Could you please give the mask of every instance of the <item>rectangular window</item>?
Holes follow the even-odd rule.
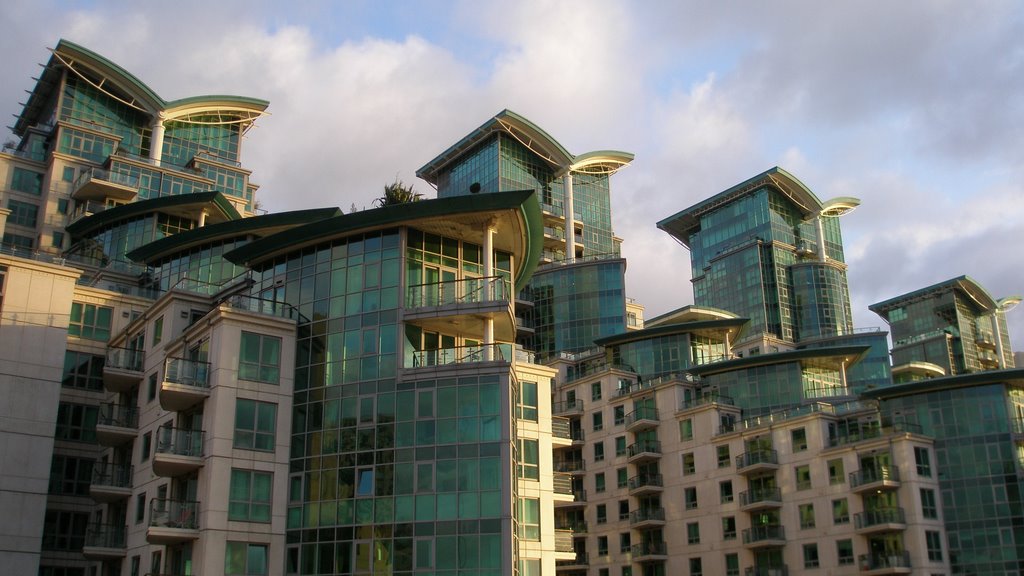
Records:
[[[832,501],[833,519],[834,524],[845,524],[849,522],[849,508],[847,498],[841,498]]]
[[[631,552],[631,533],[627,532],[624,533],[620,533],[620,553],[626,554]]]
[[[605,491],[605,475],[603,472],[595,474],[595,491],[600,493]]]
[[[86,512],[79,512],[49,510],[45,511],[42,546],[43,550],[70,552],[80,552],[84,545],[86,533],[90,515]]]
[[[854,562],[854,554],[852,540],[848,539],[843,539],[836,542],[838,562],[839,566],[846,565],[852,565]]]
[[[716,447],[717,459],[717,464],[719,468],[723,468],[731,466],[732,460],[730,456],[730,450],[729,445],[720,445]]]
[[[740,574],[739,562],[737,553],[729,553],[725,554],[726,576],[739,576]]]
[[[32,249],[34,245],[34,240],[32,237],[5,232],[2,238],[2,243],[10,245],[16,248],[20,248],[28,250]]]
[[[66,182],[73,182],[75,178],[75,167],[67,166],[63,168],[62,176],[62,180]]]
[[[799,505],[800,529],[811,529],[815,527],[815,517],[813,504],[803,504]]]
[[[137,555],[132,557],[131,556],[130,567],[130,576],[140,576],[141,562],[141,557]]]
[[[68,213],[69,203],[69,199],[60,198],[57,202],[57,212],[60,214],[65,215]]]
[[[275,451],[276,416],[277,404],[239,398],[236,403],[236,413],[233,446],[237,448],[265,451]]]
[[[720,482],[720,502],[724,504],[733,502],[734,498],[733,487],[731,480],[727,480]]]
[[[626,437],[624,436],[619,436],[615,438],[615,452],[617,457],[626,455],[627,450]]]
[[[692,509],[696,509],[698,507],[697,492],[697,487],[685,487],[684,492],[685,508],[688,510]]]
[[[689,558],[689,568],[690,576],[703,576],[702,561],[700,557],[694,558]]]
[[[53,455],[51,462],[49,485],[49,493],[56,495],[88,496],[94,462],[92,459],[78,458],[69,456]]]
[[[599,504],[596,509],[597,524],[603,524],[607,522],[607,510],[605,504]]]
[[[539,444],[537,440],[525,439],[520,440],[520,454],[519,477],[532,480],[539,480]]]
[[[63,382],[62,387],[98,391],[103,391],[103,369],[105,360],[103,356],[69,350],[65,353]]]
[[[157,395],[158,379],[158,374],[155,372],[149,375],[147,386],[147,402],[151,402],[155,400]]]
[[[603,413],[600,411],[598,411],[594,413],[593,412],[592,417],[593,431],[599,431],[603,429]]]
[[[691,523],[687,523],[686,527],[687,531],[687,538],[688,544],[700,544],[700,531],[698,522],[693,522]]]
[[[811,488],[811,479],[809,465],[795,467],[796,487],[797,490],[807,490]]]
[[[39,207],[35,204],[13,200],[8,200],[8,207],[11,211],[7,219],[7,223],[28,227],[35,228],[38,220]]]
[[[598,556],[604,556],[608,555],[608,540],[607,536],[598,536]]]
[[[917,475],[923,477],[931,477],[932,473],[931,474],[930,456],[927,448],[919,447],[915,447],[914,449]]]
[[[237,542],[227,541],[226,546],[224,576],[262,576],[268,574],[268,546],[264,544],[254,544],[246,542]]]
[[[679,422],[679,429],[680,441],[689,441],[693,439],[693,424],[692,419],[684,419]]]
[[[940,532],[934,531],[925,531],[928,557],[929,561],[941,562],[943,559],[942,545]]]
[[[232,469],[229,502],[229,520],[256,522],[271,522],[272,473],[238,469]]]
[[[535,422],[538,420],[538,386],[536,382],[522,382],[520,388],[520,392],[518,416],[520,419]]]
[[[280,378],[281,346],[281,338],[243,331],[241,335],[241,344],[238,379],[277,384]]]
[[[595,462],[599,462],[604,460],[604,446],[603,441],[598,441],[593,445],[594,459]]]
[[[540,540],[540,510],[539,499],[519,498],[520,510],[519,518],[520,530],[520,537],[525,540],[537,541]]]
[[[806,430],[802,428],[791,430],[792,451],[796,452],[807,451],[807,443]]]
[[[163,321],[164,317],[160,315],[154,322],[152,334],[152,345],[155,346],[159,344],[162,339]]]
[[[35,195],[41,195],[43,178],[43,174],[19,167],[15,167],[13,171],[11,186],[12,190]]]
[[[695,473],[695,460],[694,455],[691,451],[691,453],[684,453],[682,456],[682,471],[683,475],[691,475]]]
[[[51,238],[51,245],[58,248],[62,248],[63,246],[64,233],[59,231],[53,231]]]
[[[819,568],[819,561],[817,543],[803,544],[803,556],[805,569]]]
[[[731,516],[722,517],[723,540],[732,540],[736,539],[737,533],[735,517]]]
[[[145,519],[146,497],[146,492],[141,493],[136,495],[135,510],[135,515],[134,520],[136,524],[142,523]]]
[[[97,340],[105,342],[110,339],[113,308],[78,302],[72,302],[68,331],[69,335],[92,340]]]
[[[630,512],[629,504],[629,500],[619,500],[619,520],[628,520]]]
[[[934,490],[931,489],[921,488],[920,493],[922,517],[932,519],[937,519],[938,517],[937,508]]]
[[[625,407],[622,405],[618,405],[613,408],[614,422],[615,425],[620,425],[624,424],[625,420]]]
[[[628,483],[628,468],[622,467],[617,469],[617,488],[623,488],[627,487]]]
[[[93,406],[60,402],[58,410],[55,439],[79,442],[94,443],[96,439],[95,429],[98,417],[99,406]]]
[[[844,464],[842,459],[834,459],[827,462],[829,481],[831,485],[843,484],[845,480]]]
[[[600,382],[596,382],[591,384],[592,390],[592,401],[602,400],[602,388]]]
[[[152,432],[146,432],[143,436],[140,448],[140,462],[144,462],[148,460],[150,456],[151,452],[152,442]]]

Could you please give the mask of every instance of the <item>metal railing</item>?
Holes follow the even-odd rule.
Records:
[[[469,364],[485,362],[511,362],[513,355],[513,344],[496,343],[488,345],[465,346],[449,348],[442,348],[431,350],[413,351],[408,358],[406,366],[412,368],[432,367],[454,365]]]
[[[125,406],[112,403],[101,403],[98,417],[97,424],[101,425],[124,428],[137,429],[138,425],[138,409],[133,406]]]
[[[628,489],[631,491],[641,488],[648,487],[663,487],[663,476],[660,474],[642,474],[628,479]]]
[[[117,488],[132,488],[132,480],[133,466],[125,464],[118,464],[109,462],[95,461],[92,473],[91,484],[95,486],[103,486]]]
[[[200,430],[190,430],[164,426],[158,428],[157,437],[156,452],[191,457],[201,457],[203,453],[203,438],[204,432]]]
[[[115,525],[96,523],[92,523],[87,526],[84,544],[86,547],[109,548],[115,549],[126,548],[126,526],[122,525]]]
[[[572,435],[568,418],[558,417],[552,417],[551,424],[551,429],[552,437],[556,438],[572,440]]]
[[[149,526],[154,527],[183,529],[198,530],[198,517],[199,503],[195,501],[186,501],[167,499],[155,498],[150,501],[150,515]]]
[[[653,508],[642,508],[635,510],[630,513],[630,524],[633,525],[648,521],[656,521],[665,522],[665,509],[661,507],[655,507]]]
[[[572,401],[557,401],[552,404],[552,414],[560,414],[582,412],[583,408],[583,402],[580,398]]]
[[[873,570],[899,568],[911,568],[910,553],[905,551],[888,554],[875,554],[861,555],[859,559],[861,570]]]
[[[187,359],[183,358],[167,358],[165,365],[164,381],[171,383],[189,386],[197,388],[209,388],[209,383],[210,363],[208,362]]]
[[[631,412],[626,415],[625,423],[627,427],[643,420],[652,420],[657,422],[659,419],[659,414],[658,409],[650,407],[646,407],[644,408],[639,408]]]
[[[556,472],[576,472],[585,470],[585,461],[581,459],[579,460],[556,460],[553,465]]]
[[[115,369],[136,372],[143,372],[143,367],[144,351],[139,349],[132,349],[120,347],[109,347],[106,352],[105,367]]]
[[[73,192],[76,192],[84,186],[93,180],[106,182],[138,190],[139,186],[139,177],[124,173],[98,168],[91,168],[82,172],[76,180],[72,187]]]
[[[740,502],[741,506],[746,506],[759,503],[777,503],[781,504],[782,501],[780,488],[766,488],[744,491],[740,493]]]
[[[783,526],[779,525],[765,525],[761,526],[755,526],[749,529],[743,530],[742,535],[743,543],[747,544],[771,540],[785,540],[785,531]]]
[[[747,452],[737,456],[735,461],[737,469],[744,468],[760,464],[767,464],[778,465],[778,458],[777,451],[773,449],[764,449]]]
[[[892,508],[881,508],[873,510],[868,510],[854,515],[855,527],[857,529],[866,528],[878,525],[889,524],[905,524],[905,510],[901,507],[894,507]]]
[[[899,482],[900,478],[899,467],[892,465],[880,465],[856,471],[849,474],[850,484],[851,488],[855,488],[862,485],[888,481]]]
[[[667,547],[665,541],[649,541],[633,545],[631,551],[633,558],[655,555],[667,555]]]
[[[499,276],[478,278],[468,278],[408,286],[406,298],[406,308],[413,308],[439,306],[454,304],[494,302],[510,302],[512,294],[510,283],[505,279]]]
[[[662,454],[661,441],[649,440],[644,440],[630,445],[627,448],[627,457],[633,457],[640,454],[647,453]]]
[[[734,401],[731,396],[720,394],[716,392],[710,393],[703,393],[695,397],[683,400],[680,405],[680,410],[685,410],[704,405],[715,403],[727,405],[734,405]]]
[[[553,476],[553,493],[561,495],[573,495],[572,476],[569,474],[556,472]]]

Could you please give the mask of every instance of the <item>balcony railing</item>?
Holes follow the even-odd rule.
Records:
[[[859,486],[881,482],[885,483],[890,482],[900,482],[900,476],[898,466],[888,465],[879,465],[871,468],[866,468],[849,474],[851,488],[855,488]]]
[[[730,396],[717,393],[706,393],[692,398],[683,400],[680,406],[681,411],[704,405],[715,403],[730,405],[734,405],[734,400]]]
[[[890,524],[905,524],[905,510],[901,507],[894,507],[892,508],[883,508],[861,512],[854,515],[856,529],[867,528],[874,526]]]
[[[203,456],[203,430],[189,430],[164,426],[158,428],[156,448],[156,452],[181,456],[198,457]]]
[[[576,558],[572,560],[555,560],[556,567],[569,566],[584,566],[588,565],[588,557],[587,552],[575,550]]]
[[[141,372],[143,368],[144,350],[115,347],[112,347],[107,350],[105,362],[105,367],[110,368],[128,371]]]
[[[658,409],[649,407],[647,408],[639,408],[627,414],[625,423],[627,427],[631,426],[636,423],[641,421],[648,420],[657,422],[659,419]]]
[[[92,474],[91,484],[95,486],[104,486],[118,488],[131,488],[133,467],[125,464],[118,464],[107,462],[98,461],[94,463]]]
[[[571,474],[559,473],[555,473],[553,476],[553,491],[555,494],[566,495],[573,495],[572,478]]]
[[[512,292],[509,282],[501,277],[495,276],[483,278],[466,278],[426,284],[413,285],[408,288],[406,298],[406,308],[413,308],[441,306],[453,304],[462,304],[492,302],[507,302],[511,300]]]
[[[764,525],[762,526],[755,526],[749,529],[743,530],[743,540],[744,544],[748,544],[769,541],[780,541],[785,540],[785,534],[784,527],[780,525]]]
[[[663,476],[660,474],[643,474],[630,478],[628,481],[628,489],[631,491],[646,487],[663,487]]]
[[[772,488],[744,491],[740,493],[740,503],[742,507],[763,503],[781,503],[782,501],[780,488]]]
[[[667,555],[667,547],[665,541],[650,541],[633,545],[631,551],[633,558],[656,555],[659,556]]]
[[[85,547],[108,548],[126,548],[126,526],[122,525],[115,525],[92,523],[87,528],[85,538]]]
[[[166,360],[165,368],[164,381],[170,383],[204,389],[209,387],[210,363],[182,358],[170,358]]]
[[[761,450],[757,450],[744,453],[736,457],[736,468],[739,469],[763,464],[774,465],[778,466],[778,460],[777,451],[773,449],[765,449]]]
[[[150,519],[149,526],[154,527],[184,529],[193,530],[198,529],[198,515],[199,503],[194,501],[186,501],[155,498],[150,501]]]
[[[901,568],[911,568],[910,554],[906,551],[889,554],[875,554],[861,555],[859,558],[861,570],[866,571]]]
[[[645,440],[632,444],[627,447],[627,456],[631,458],[640,454],[646,453],[661,454],[662,452],[660,441],[650,440]]]
[[[554,470],[557,472],[581,472],[585,470],[585,460],[556,460],[553,464]]]
[[[657,507],[655,508],[642,508],[635,510],[630,513],[630,524],[633,525],[651,521],[658,522],[665,522],[665,509],[661,507]]]
[[[552,404],[552,414],[561,414],[582,412],[583,408],[583,402],[580,398],[572,401],[557,401]]]
[[[555,533],[555,551],[568,553],[574,551],[573,535],[572,531],[556,528]]]
[[[784,564],[780,566],[756,566],[748,567],[745,571],[745,576],[788,576],[788,567]]]
[[[551,423],[552,437],[567,440],[572,440],[572,436],[568,419],[559,417],[553,417]]]
[[[121,428],[137,429],[138,425],[138,409],[133,406],[125,406],[112,403],[101,403],[97,421],[97,425],[104,426],[109,426]]]

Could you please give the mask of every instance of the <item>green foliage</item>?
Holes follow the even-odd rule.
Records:
[[[415,192],[412,186],[407,186],[400,180],[396,179],[394,182],[384,186],[384,194],[375,200],[374,204],[379,207],[419,201],[422,199],[422,194]]]

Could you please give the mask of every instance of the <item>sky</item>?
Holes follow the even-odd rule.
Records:
[[[511,109],[538,124],[574,154],[607,148],[633,152],[636,160],[612,178],[613,225],[628,260],[627,293],[645,305],[648,318],[692,302],[688,251],[655,227],[656,222],[775,165],[790,171],[822,199],[854,195],[863,204],[841,219],[856,326],[886,326],[867,305],[961,275],[971,275],[996,298],[1024,294],[1024,5],[1017,1],[684,1],[534,0],[279,2],[266,0],[158,2],[7,0],[0,2],[0,111],[15,115],[60,37],[82,45],[123,66],[167,100],[203,94],[235,94],[268,99],[270,115],[260,120],[243,141],[243,165],[252,170],[263,207],[272,211],[320,207],[369,208],[387,183],[400,179],[431,198],[435,190],[414,176],[417,169],[502,109]],[[1015,349],[1024,351],[1024,308],[1007,314]]]

